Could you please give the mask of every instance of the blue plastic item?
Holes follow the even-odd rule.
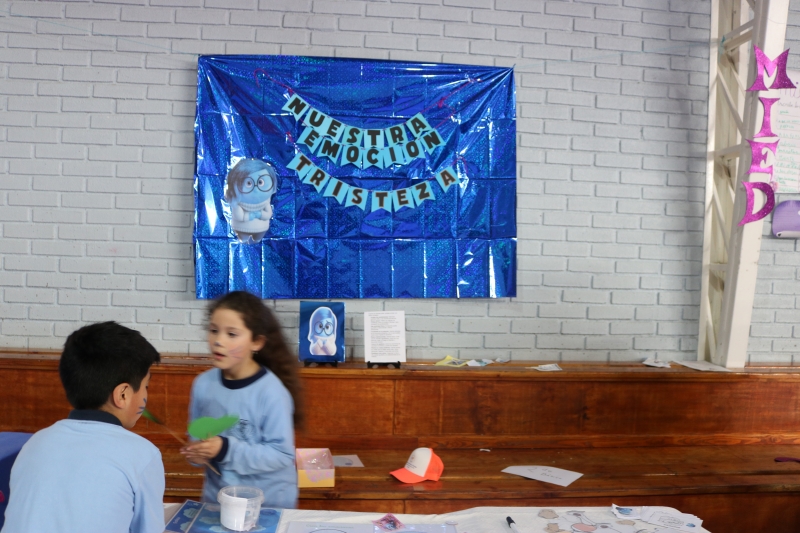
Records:
[[[9,485],[11,469],[16,458],[23,445],[29,440],[32,435],[31,433],[10,432],[0,432],[0,530],[3,526],[5,517],[5,512],[10,494]]]

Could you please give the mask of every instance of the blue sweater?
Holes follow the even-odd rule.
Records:
[[[224,380],[220,369],[211,369],[198,376],[192,386],[189,414],[191,420],[201,417],[220,417],[224,415],[238,415],[240,419],[237,425],[221,434],[225,441],[223,449],[214,462],[221,474],[221,478],[207,467],[202,500],[216,503],[218,491],[227,485],[244,485],[258,487],[265,493],[264,507],[296,508],[298,493],[295,459],[293,415],[294,407],[290,393],[272,372],[263,371],[251,378],[240,380]]]
[[[164,469],[160,451],[147,440],[123,428],[117,418],[108,413],[92,410],[75,410],[70,417],[34,434],[21,450],[12,468],[10,480],[10,495],[2,533],[59,532],[102,533],[162,533],[164,529],[163,497],[165,485]]]

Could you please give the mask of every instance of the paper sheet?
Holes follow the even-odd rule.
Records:
[[[774,167],[774,179],[778,186],[777,193],[800,193],[800,88],[774,90],[760,96],[780,99],[773,106],[771,113],[771,121],[772,129],[779,139]],[[800,71],[793,71],[787,70],[787,74],[796,84],[800,79]],[[763,107],[759,104],[759,110]]]
[[[731,370],[721,366],[705,361],[674,361],[677,363],[686,367],[701,371],[728,372],[732,372]]]
[[[582,476],[584,474],[553,467],[537,466],[510,466],[501,472],[513,474],[528,478],[558,485],[565,487],[569,485]]]
[[[472,359],[474,360],[469,360],[467,363],[468,366],[479,367],[486,366],[495,362],[489,359]]]
[[[333,460],[334,466],[339,467],[365,467],[358,456],[359,455],[334,455]]]
[[[658,506],[643,506],[641,509],[641,520],[655,525],[685,532],[697,531],[702,524],[702,520],[696,516],[691,514],[685,514],[674,508]]]
[[[528,368],[535,369],[535,370],[548,372],[553,371],[562,371],[563,369],[557,364],[544,364],[546,365],[541,365],[533,367],[526,367]]]
[[[454,533],[454,528],[460,533],[512,533],[506,524],[506,517],[511,516],[517,523],[521,533],[544,533],[552,523],[557,522],[561,530],[570,531],[575,523],[575,511],[579,511],[596,524],[615,524],[616,519],[609,506],[593,507],[568,507],[480,507],[457,512],[437,515],[432,514],[424,515],[398,514],[397,517],[405,524],[441,524],[449,521],[457,524],[448,528],[447,533]],[[287,533],[288,525],[292,522],[324,522],[331,526],[340,523],[365,523],[371,525],[371,521],[379,519],[384,513],[365,513],[334,511],[316,511],[297,509],[286,509],[277,533]],[[644,531],[654,533],[658,527],[636,520],[634,525],[626,526],[620,529],[620,533],[632,533],[636,531]],[[709,533],[702,526],[697,528],[696,533]],[[627,502],[624,498],[617,502],[624,506]],[[595,533],[602,533],[603,529],[598,527]],[[668,533],[679,533],[676,529]],[[557,503],[559,499],[554,499],[552,503]],[[670,531],[662,527],[663,532]]]
[[[453,357],[447,354],[442,360],[436,362],[434,366],[440,366],[459,367],[464,366],[468,364],[468,362]]]
[[[381,311],[377,312],[364,312],[364,334],[365,358],[366,362],[382,363],[406,362],[406,335],[404,311]]]
[[[367,524],[349,524],[314,522],[289,522],[288,526],[287,533],[381,533],[385,531],[373,523]],[[403,524],[401,528],[391,531],[391,533],[447,533],[447,524]]]
[[[373,524],[353,524],[335,523],[313,522],[290,522],[288,525],[288,533],[374,533],[374,528]]]
[[[650,356],[643,361],[643,364],[647,366],[665,368],[670,368],[670,362],[656,359],[654,356]]]
[[[222,526],[220,505],[211,503],[203,503],[189,500],[181,504],[176,504],[176,508],[170,507],[170,517],[165,526],[164,533],[213,533],[225,530]],[[259,531],[263,533],[275,533],[278,528],[282,511],[268,508],[261,508],[254,531]],[[165,504],[165,516],[167,513],[167,504]]]

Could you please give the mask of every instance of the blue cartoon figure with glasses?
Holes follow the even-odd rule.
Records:
[[[277,174],[271,165],[263,161],[255,159],[241,159],[228,174],[226,181],[225,198],[230,206],[232,228],[241,242],[246,243],[259,243],[269,228],[273,212],[271,203],[272,197],[277,189]]]
[[[337,320],[335,313],[329,307],[319,307],[313,312],[309,321],[309,326],[308,339],[310,343],[309,351],[313,355],[335,355],[337,350],[336,344]]]

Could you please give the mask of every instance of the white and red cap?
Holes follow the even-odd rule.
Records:
[[[434,453],[432,449],[423,447],[424,448],[418,448],[412,452],[404,468],[389,472],[395,477],[402,482],[407,483],[415,483],[427,480],[438,481],[443,471],[443,464],[440,458]]]

